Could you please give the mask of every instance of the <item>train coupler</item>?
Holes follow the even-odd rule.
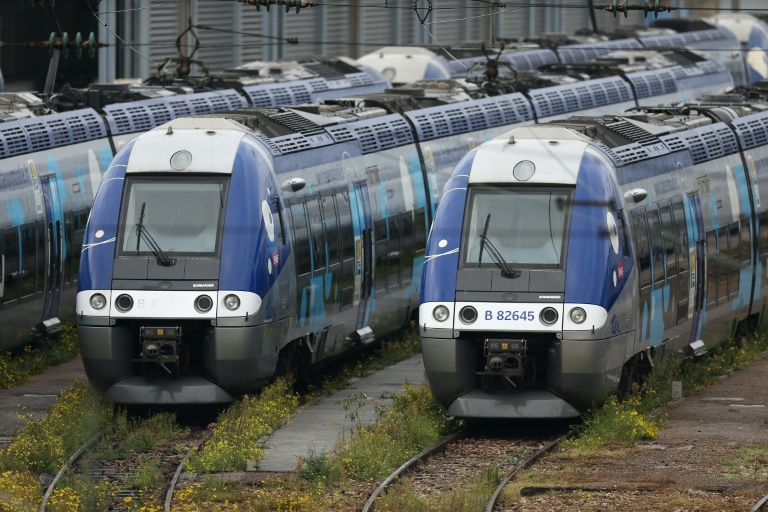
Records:
[[[171,376],[174,372],[169,369],[167,365],[174,365],[177,369],[180,360],[181,340],[182,332],[181,327],[144,327],[142,326],[140,330],[141,334],[141,357],[140,361],[144,363],[156,363],[164,369]]]

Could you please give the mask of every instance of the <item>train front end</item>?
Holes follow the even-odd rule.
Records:
[[[444,188],[430,235],[424,268],[419,323],[425,368],[432,393],[452,414],[462,417],[511,418],[573,418],[617,389],[631,333],[631,296],[627,276],[631,269],[631,259],[625,254],[618,188],[610,162],[591,146],[587,137],[555,124],[520,128],[486,143],[463,159]]]
[[[227,403],[265,383],[274,372],[278,348],[265,340],[266,308],[262,307],[277,276],[281,248],[276,237],[270,194],[276,194],[269,161],[245,127],[222,117],[179,119],[143,134],[117,154],[103,179],[87,226],[81,261],[77,299],[78,330],[84,367],[90,383],[116,404],[148,404]]]

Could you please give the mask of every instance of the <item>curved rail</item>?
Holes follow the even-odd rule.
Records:
[[[164,512],[171,512],[172,508],[173,495],[177,484],[183,470],[185,464],[193,452],[197,451],[204,442],[209,438],[213,431],[208,430],[195,445],[188,450],[183,459],[177,467],[166,494],[164,505]]]
[[[88,440],[65,462],[49,485],[41,503],[40,512],[45,512],[49,500],[56,485],[60,480],[64,474],[82,455],[93,444],[108,430],[104,428]]]
[[[424,460],[433,454],[442,449],[448,444],[461,438],[467,434],[463,431],[459,431],[448,436],[431,447],[424,450],[403,464],[378,486],[376,490],[371,495],[362,510],[362,512],[371,512],[375,500],[385,488],[395,480],[399,476],[418,462]]]
[[[763,508],[768,502],[768,495],[765,495],[757,502],[751,510],[750,512],[757,512],[763,509]]]
[[[492,512],[496,505],[501,492],[509,482],[517,473],[519,471],[528,467],[542,456],[556,447],[563,439],[567,438],[571,434],[566,434],[566,435],[559,437],[546,445],[527,458],[515,467],[502,481],[495,490],[491,498],[487,503],[485,508],[485,512]]]

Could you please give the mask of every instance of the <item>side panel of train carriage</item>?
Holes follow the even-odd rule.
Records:
[[[0,148],[3,165],[0,179],[0,349],[10,348],[26,337],[35,325],[41,332],[54,332],[60,328],[59,302],[73,303],[82,242],[89,211],[103,172],[113,156],[104,125],[94,110],[79,111],[24,120],[0,128],[4,144]]]
[[[312,362],[341,353],[360,341],[373,341],[372,333],[383,334],[405,325],[417,308],[429,212],[429,204],[419,157],[406,123],[400,116],[392,115],[369,121],[360,121],[328,128],[337,141],[357,137],[360,142],[344,142],[309,151],[291,153],[286,139],[272,139],[285,153],[275,157],[275,171],[279,184],[295,178],[305,179],[307,185],[298,192],[283,191],[286,215],[291,231],[295,259],[296,289],[291,298],[294,314],[290,339],[304,338],[312,348]],[[375,133],[397,132],[402,145],[380,150]]]

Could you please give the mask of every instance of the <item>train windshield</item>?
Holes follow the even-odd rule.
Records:
[[[480,188],[472,188],[464,225],[462,247],[462,267],[508,267],[512,269],[527,268],[558,268],[562,267],[565,244],[565,235],[570,208],[572,189],[518,189]]]
[[[167,253],[174,256],[181,255],[212,256],[218,253],[225,206],[228,178],[198,178],[155,177],[151,178],[128,178],[126,185],[127,195],[123,202],[120,250],[121,255],[155,255],[162,259],[161,255]]]

